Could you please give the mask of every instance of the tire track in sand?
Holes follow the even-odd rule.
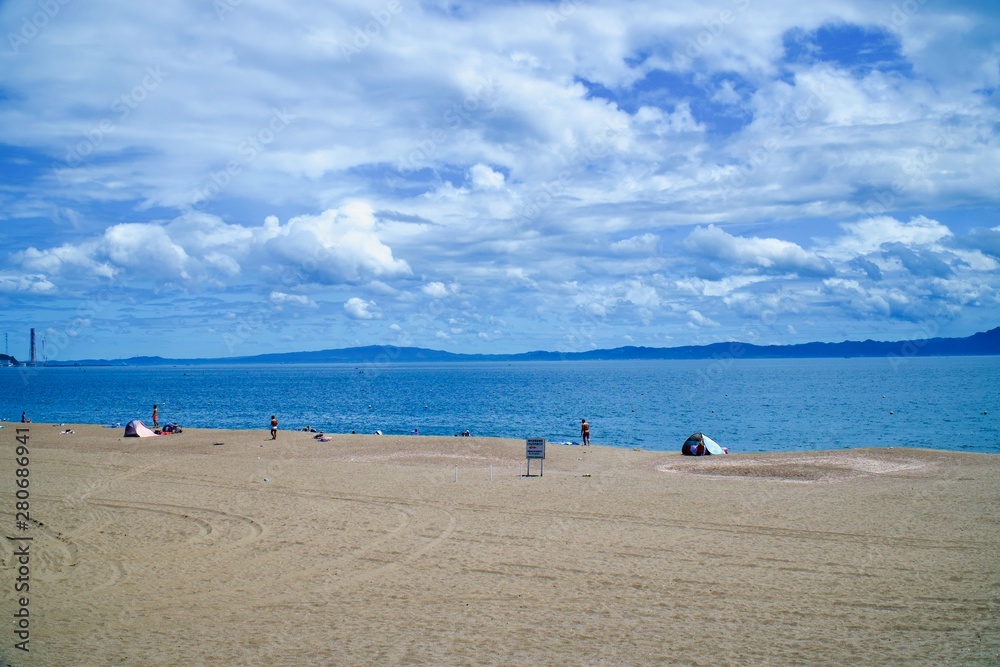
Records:
[[[389,533],[334,558],[283,576],[278,581],[285,583],[319,574],[322,580],[316,583],[316,592],[327,592],[367,582],[401,568],[436,549],[453,535],[459,524],[456,514],[449,509],[431,502],[410,500],[401,498],[332,493],[321,489],[302,489],[295,491],[284,491],[285,495],[342,503],[351,503],[392,509],[401,513],[407,519]]]
[[[95,498],[87,501],[94,505],[110,509],[143,511],[176,517],[192,523],[197,527],[198,535],[188,538],[187,543],[202,542],[219,543],[228,542],[229,546],[236,546],[248,544],[260,538],[266,531],[265,525],[250,517],[205,507],[99,498]],[[232,540],[232,523],[241,527],[242,535]]]

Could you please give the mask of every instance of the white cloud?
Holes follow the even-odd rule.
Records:
[[[713,328],[721,326],[719,323],[705,316],[697,310],[689,310],[687,313],[689,327],[690,326],[697,328],[702,328],[709,327]]]
[[[476,164],[470,170],[470,175],[473,185],[478,188],[489,189],[499,189],[503,187],[505,183],[505,178],[503,174],[492,169],[488,165]]]
[[[711,259],[716,259],[770,271],[799,273],[814,275],[829,275],[833,270],[829,262],[825,259],[793,243],[774,238],[744,237],[734,236],[710,224],[707,228],[698,227],[690,233],[683,243],[684,249]]]
[[[344,303],[344,309],[348,316],[353,319],[364,320],[374,319],[380,317],[378,313],[371,311],[376,305],[374,301],[367,301],[357,297],[353,297]]]
[[[634,305],[649,309],[657,309],[660,305],[660,298],[655,288],[639,281],[630,281],[625,288],[625,298]]]
[[[4,275],[0,274],[0,292],[11,293],[18,292],[32,294],[38,294],[53,293],[57,290],[56,286],[41,275]]]
[[[48,249],[29,248],[13,256],[14,261],[25,269],[51,275],[81,278],[117,276],[124,273],[135,279],[150,279],[189,286],[210,277],[220,281],[244,281],[263,270],[265,279],[287,281],[290,275],[298,282],[333,284],[357,282],[369,277],[407,275],[411,270],[405,261],[394,257],[391,249],[379,240],[376,220],[370,206],[363,203],[352,203],[337,209],[329,209],[316,216],[298,216],[283,224],[270,215],[262,226],[252,227],[225,223],[212,216],[186,214],[169,223],[123,223],[108,227],[100,237],[73,245],[68,244]]]
[[[612,243],[610,247],[611,251],[617,254],[651,254],[656,252],[659,239],[657,235],[650,233],[634,236]]]
[[[264,250],[272,256],[280,259],[284,265],[298,271],[304,280],[328,284],[357,281],[367,276],[387,276],[407,274],[411,271],[406,262],[395,258],[391,249],[379,240],[372,208],[366,204],[354,203],[343,207],[339,210],[329,209],[316,216],[300,216],[289,220],[287,224],[269,229],[261,240]]]
[[[424,293],[436,299],[441,299],[445,297],[457,294],[461,287],[456,283],[447,285],[442,282],[435,281],[426,284],[421,288]]]
[[[280,306],[289,306],[303,308],[315,308],[319,306],[309,297],[304,295],[296,295],[288,294],[276,291],[272,291],[269,296],[269,300],[274,304]]]
[[[739,103],[743,100],[733,87],[733,82],[728,80],[724,80],[712,95],[712,100],[719,103],[727,105],[734,105]]]
[[[908,246],[927,246],[939,244],[952,236],[952,232],[945,226],[924,216],[918,216],[905,223],[888,216],[877,216],[857,222],[844,223],[840,225],[847,233],[823,252],[843,257],[864,255],[881,251],[883,245],[890,243],[901,243]]]

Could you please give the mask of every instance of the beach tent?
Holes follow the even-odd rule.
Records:
[[[158,435],[150,430],[139,420],[132,420],[125,426],[124,437],[154,437]]]
[[[709,437],[699,432],[693,434],[686,440],[682,446],[682,454],[694,456],[707,455],[719,455],[727,453],[720,445]]]

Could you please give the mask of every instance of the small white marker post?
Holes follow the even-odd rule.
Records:
[[[458,468],[457,464],[454,468],[454,480],[457,484],[458,478]]]
[[[540,462],[541,470],[539,476],[544,476],[544,465],[546,442],[545,438],[528,438],[526,441],[526,455],[527,473],[523,476],[530,477],[530,461],[537,458]]]

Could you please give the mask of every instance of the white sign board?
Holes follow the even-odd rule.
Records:
[[[545,459],[545,452],[546,440],[543,438],[530,438],[526,440],[526,459]]]

